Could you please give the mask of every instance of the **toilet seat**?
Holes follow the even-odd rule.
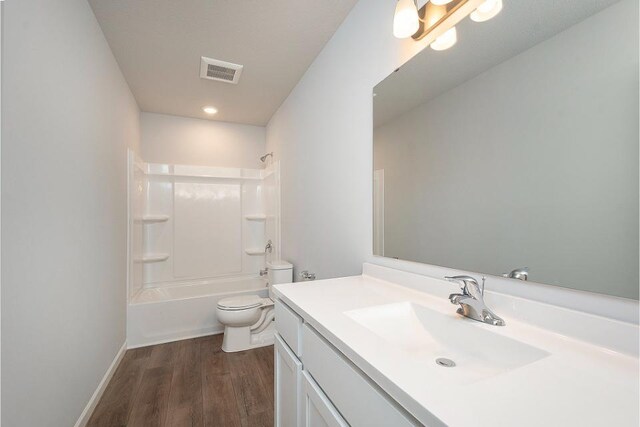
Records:
[[[256,295],[239,295],[241,296],[236,296],[222,299],[218,302],[217,307],[222,310],[229,311],[245,310],[262,306],[264,305],[264,299]]]

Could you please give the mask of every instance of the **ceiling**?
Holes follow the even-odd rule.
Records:
[[[474,22],[467,18],[457,25],[458,43],[448,50],[439,52],[426,48],[375,87],[374,110],[374,127],[378,127],[419,106],[497,65],[572,26],[613,4],[619,0],[550,0],[520,1],[504,0],[502,12],[491,20],[481,23]]]
[[[88,0],[91,5],[124,75],[142,111],[257,125],[265,125],[342,22],[357,0]],[[199,78],[201,56],[244,65],[238,85]],[[201,108],[208,105],[216,107],[219,112],[214,116],[207,116]]]

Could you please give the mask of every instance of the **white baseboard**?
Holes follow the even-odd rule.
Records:
[[[85,427],[104,392],[109,382],[113,376],[127,349],[127,343],[125,342],[118,352],[92,396],[83,411],[76,423],[74,427]]]
[[[128,349],[132,349],[139,348],[183,340],[202,337],[206,336],[222,334],[224,331],[224,327],[210,329],[203,332],[189,332],[177,334],[171,334],[159,339],[139,342],[128,347]]]

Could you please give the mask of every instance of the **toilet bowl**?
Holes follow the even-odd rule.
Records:
[[[272,285],[292,282],[292,264],[280,260],[267,263],[269,298],[264,298],[257,295],[243,295],[226,298],[219,301],[216,308],[217,320],[225,326],[222,346],[222,350],[226,352],[236,352],[274,344],[274,303],[272,299]]]

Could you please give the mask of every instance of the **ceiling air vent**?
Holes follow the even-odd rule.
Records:
[[[200,77],[206,79],[220,81],[228,83],[237,84],[239,80],[243,67],[242,65],[235,64],[209,58],[205,57],[201,57],[201,62]]]

